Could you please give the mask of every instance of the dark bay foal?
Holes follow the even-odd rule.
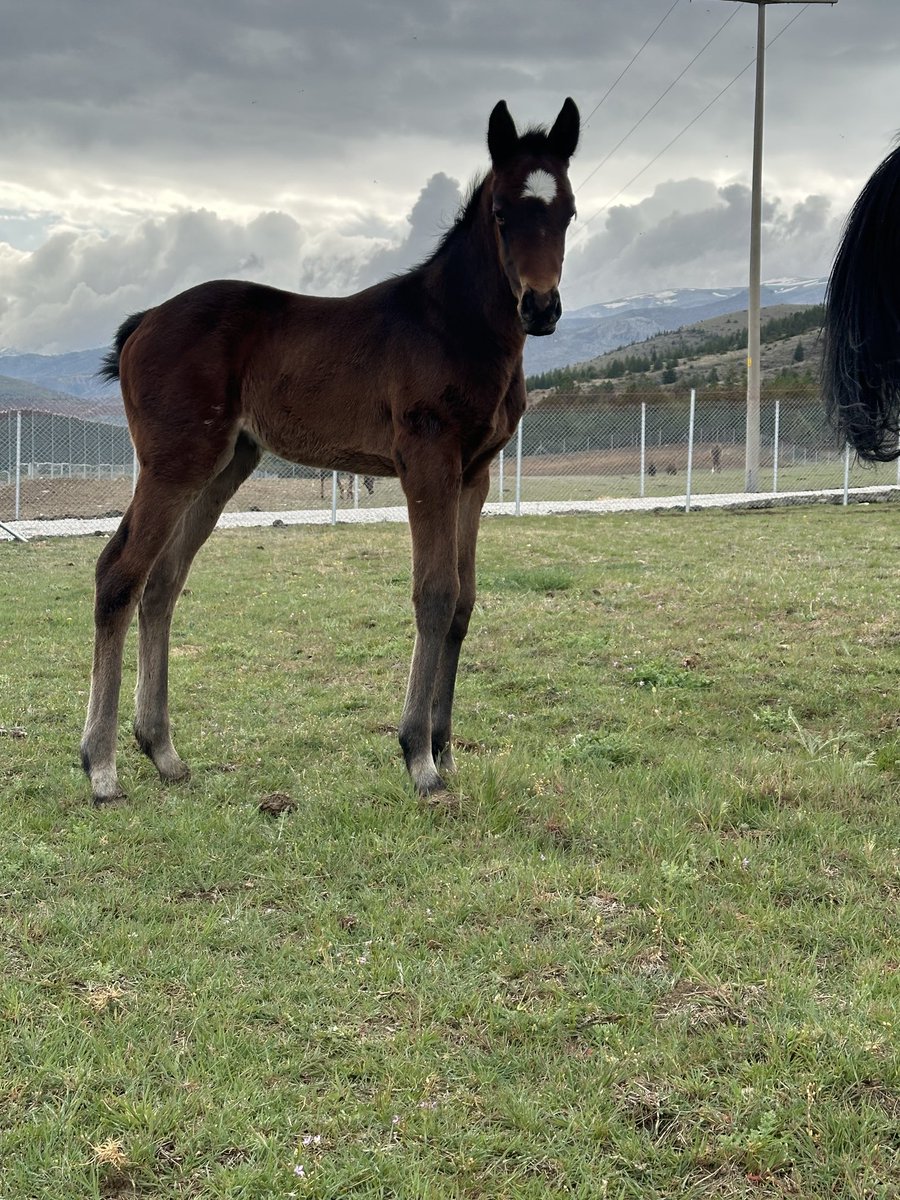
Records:
[[[567,228],[576,210],[566,170],[579,138],[579,113],[568,98],[551,128],[518,132],[503,100],[491,113],[487,137],[491,167],[430,259],[408,272],[345,298],[307,297],[248,282],[218,281],[197,286],[122,323],[103,371],[119,380],[141,469],[133,500],[97,563],[94,656],[89,709],[80,750],[98,804],[117,798],[116,735],[124,640],[136,607],[140,629],[134,736],[166,781],[184,779],[189,771],[172,743],[168,709],[168,653],[171,617],[194,556],[212,531],[225,504],[256,466],[263,449],[311,467],[399,478],[407,500],[412,543],[416,636],[399,738],[414,786],[424,795],[445,787],[439,770],[452,771],[451,716],[458,660],[475,599],[475,548],[481,510],[488,490],[490,462],[510,438],[525,407],[522,353],[526,334],[552,334],[562,310],[558,291]]]

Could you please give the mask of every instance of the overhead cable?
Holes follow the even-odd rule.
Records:
[[[740,10],[736,8],[701,48],[679,74],[667,87],[634,125],[627,132],[590,173],[579,182],[578,188],[582,187],[586,182],[592,178],[621,147],[680,81],[706,50],[719,36]]]
[[[754,65],[756,60],[754,56],[721,90],[717,95],[700,110],[678,133],[599,209],[584,222],[580,222],[576,234],[569,243],[569,248],[578,243],[588,225],[604,212],[678,141],[693,125],[697,123],[730,88]],[[808,8],[808,3],[765,45],[768,50]],[[600,268],[582,279],[599,272]]]
[[[681,0],[675,0],[664,15],[621,73],[610,86],[581,124],[584,128],[590,120],[634,64],[643,51]]]

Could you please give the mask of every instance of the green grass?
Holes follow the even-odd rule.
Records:
[[[900,759],[897,511],[890,505],[485,522],[480,550],[482,588],[458,683],[458,806],[431,807],[411,795],[394,740],[412,634],[406,530],[400,527],[250,530],[217,535],[202,554],[174,619],[172,686],[176,742],[194,769],[190,785],[164,788],[128,738],[134,645],[130,644],[119,747],[127,804],[95,812],[76,758],[88,682],[91,574],[99,538],[0,546],[0,1195],[5,1200],[106,1198],[581,1197],[896,1197],[900,1192],[898,858]],[[257,809],[275,791],[296,806],[274,818]]]

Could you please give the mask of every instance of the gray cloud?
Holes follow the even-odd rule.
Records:
[[[271,211],[243,223],[205,210],[183,212],[143,221],[130,231],[105,235],[75,230],[58,230],[34,253],[0,253],[0,321],[4,344],[53,352],[106,343],[125,314],[149,306],[203,280],[221,277],[247,278],[294,290],[324,294],[344,294],[409,267],[429,254],[461,201],[457,181],[438,173],[425,184],[401,228],[386,232],[373,218],[370,233],[313,233],[288,214]],[[660,288],[662,279],[681,286],[731,286],[745,282],[750,190],[737,183],[717,189],[703,180],[668,181],[635,205],[618,205],[579,238],[575,229],[562,288],[567,308]],[[810,196],[795,204],[771,197],[764,206],[764,277],[810,277],[825,274],[842,217],[823,196]]]
[[[433,249],[440,234],[453,224],[462,200],[458,182],[439,172],[431,178],[422,190],[406,221],[410,227],[402,243],[378,250],[358,277],[359,286],[364,286],[408,268],[427,257]]]
[[[143,306],[203,278],[228,274],[310,291],[343,292],[423,258],[455,208],[455,185],[488,166],[484,140],[487,113],[502,95],[520,124],[552,120],[565,94],[575,95],[586,118],[670,7],[670,0],[648,0],[640,5],[454,0],[337,0],[316,7],[277,0],[197,0],[193,5],[155,7],[129,0],[74,6],[64,0],[30,0],[7,15],[0,50],[0,345],[48,349],[104,342],[125,311]],[[746,194],[749,172],[753,71],[723,90],[754,56],[753,6],[682,0],[587,124],[572,172],[584,234],[574,233],[566,270],[567,305],[693,283],[732,285],[746,278]],[[844,0],[836,6],[772,6],[767,81],[765,275],[820,274],[827,268],[840,220],[900,125],[894,98],[900,39],[893,0]],[[732,19],[647,117],[647,109],[731,15]],[[689,123],[719,95],[701,121]]]
[[[350,290],[375,244],[364,239],[308,235],[291,216],[275,212],[263,213],[244,225],[207,211],[188,211],[142,222],[129,232],[102,236],[69,230],[57,231],[33,254],[0,254],[0,294],[7,300],[2,315],[3,340],[6,345],[56,352],[106,343],[126,313],[151,306],[183,289],[210,278],[227,277],[254,279],[285,288],[335,294]]]
[[[710,287],[741,284],[746,280],[748,255],[750,192],[745,184],[731,184],[718,189],[697,180],[662,184],[646,199],[633,206],[617,206],[609,212],[604,228],[579,240],[576,236],[566,262],[564,285],[569,307],[589,303],[598,297],[617,298],[657,289],[661,277],[685,287]],[[843,217],[824,196],[813,195],[794,204],[776,197],[767,197],[763,210],[762,266],[764,278],[817,277],[827,273]]]

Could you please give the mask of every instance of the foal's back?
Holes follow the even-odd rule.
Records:
[[[250,282],[224,280],[198,285],[148,311],[123,350],[120,365],[123,398],[140,459],[146,464],[172,455],[184,430],[197,453],[198,435],[225,454],[242,431],[274,454],[307,465],[386,475],[395,474],[391,453],[391,424],[398,401],[417,385],[415,322],[398,319],[398,303],[389,281],[346,298],[309,297]]]

